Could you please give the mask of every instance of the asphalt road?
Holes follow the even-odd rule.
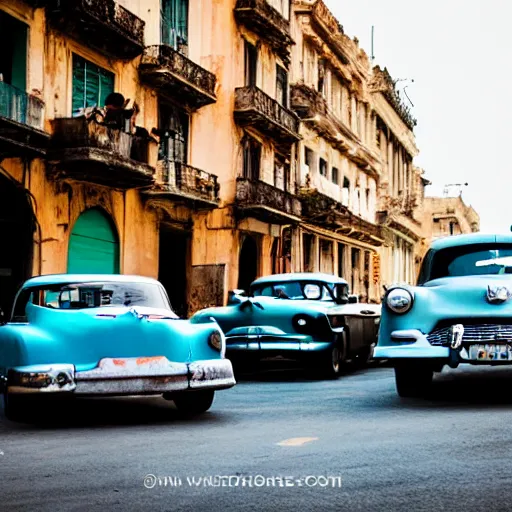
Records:
[[[232,389],[218,393],[210,412],[191,420],[181,418],[171,404],[159,398],[83,399],[70,406],[49,409],[46,417],[36,425],[16,424],[0,419],[0,510],[59,511],[81,510],[252,511],[356,511],[512,510],[512,369],[475,369],[447,371],[436,377],[433,393],[429,399],[402,401],[395,394],[392,369],[379,367],[346,374],[337,381],[313,381],[294,371],[249,376]]]

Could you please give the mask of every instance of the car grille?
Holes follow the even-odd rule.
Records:
[[[463,343],[503,343],[512,342],[512,325],[490,324],[478,324],[476,325],[464,325]],[[436,346],[449,346],[451,341],[451,327],[444,327],[435,330],[427,336],[429,343]]]

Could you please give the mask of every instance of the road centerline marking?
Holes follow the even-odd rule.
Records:
[[[320,438],[310,437],[300,437],[296,438],[292,438],[281,441],[277,443],[275,443],[279,446],[302,446],[308,443],[315,441],[316,441]]]

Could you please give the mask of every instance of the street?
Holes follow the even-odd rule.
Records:
[[[246,376],[233,389],[218,393],[210,411],[197,419],[181,419],[170,403],[158,398],[81,399],[70,406],[48,409],[48,417],[38,424],[16,424],[0,419],[0,488],[3,510],[170,510],[229,510],[239,511],[262,510],[376,510],[507,510],[511,500],[509,448],[512,442],[512,397],[509,391],[512,369],[472,368],[445,371],[435,377],[433,395],[427,400],[400,401],[395,392],[393,370],[380,366],[358,371],[350,370],[337,381],[314,381],[294,370]],[[205,482],[202,478],[218,476],[233,477]]]

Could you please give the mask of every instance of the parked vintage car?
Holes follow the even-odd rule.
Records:
[[[445,365],[455,369],[461,364],[484,365],[512,365],[512,235],[490,235],[478,233],[443,238],[433,242],[423,260],[416,286],[393,286],[388,289],[383,300],[383,309],[378,342],[374,355],[375,359],[388,359],[395,368],[396,388],[401,398],[426,395],[432,382],[434,372],[441,372]]]
[[[314,365],[326,378],[336,378],[340,373],[341,365],[350,359],[367,362],[377,341],[378,321],[380,317],[380,305],[358,303],[357,297],[349,295],[348,282],[333,275],[314,273],[292,273],[264,277],[254,281],[244,297],[241,291],[231,291],[228,306],[202,310],[194,315],[193,319],[215,319],[226,335],[227,355],[235,364],[251,365],[260,360],[278,358],[301,362],[308,367]]]
[[[231,362],[225,358],[225,337],[214,320],[196,321],[182,320],[172,310],[166,291],[158,281],[146,277],[123,275],[63,275],[40,276],[26,281],[17,295],[9,322],[2,321],[0,328],[0,373],[6,416],[14,420],[45,396],[72,396],[84,395],[101,396],[162,394],[165,399],[173,400],[178,409],[191,414],[204,412],[211,407],[215,391],[235,386],[235,380]]]

